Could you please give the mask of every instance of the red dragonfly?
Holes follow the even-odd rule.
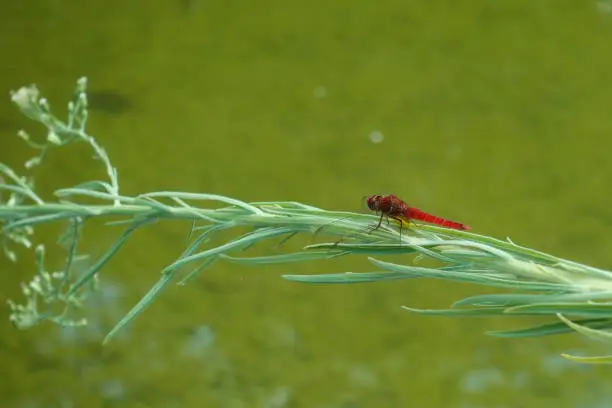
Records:
[[[398,197],[394,195],[373,195],[366,198],[366,203],[370,210],[380,213],[380,218],[378,224],[373,230],[378,229],[382,223],[383,217],[391,218],[401,222],[408,222],[411,220],[418,220],[444,227],[460,230],[470,230],[469,226],[464,224],[448,220],[432,215],[410,206]]]

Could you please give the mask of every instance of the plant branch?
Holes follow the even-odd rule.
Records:
[[[368,283],[390,280],[430,278],[469,283],[504,289],[502,293],[473,296],[458,300],[449,309],[427,310],[404,307],[407,311],[429,315],[458,316],[491,316],[544,315],[554,318],[555,322],[517,330],[489,332],[492,336],[517,338],[551,335],[576,331],[597,340],[612,341],[612,272],[570,261],[507,241],[469,232],[428,225],[406,224],[383,225],[372,232],[371,226],[379,221],[376,215],[325,210],[297,202],[247,202],[219,195],[169,191],[154,192],[133,196],[120,195],[117,172],[104,149],[85,130],[87,114],[86,79],[78,81],[74,100],[68,104],[68,119],[65,123],[55,117],[35,86],[25,87],[12,94],[12,100],[25,115],[47,127],[47,137],[43,142],[33,141],[23,130],[17,134],[40,153],[26,162],[26,169],[41,163],[49,149],[77,142],[86,142],[104,164],[108,181],[92,180],[74,187],[56,189],[53,200],[44,200],[35,193],[32,179],[20,176],[7,166],[0,163],[0,190],[11,194],[6,200],[0,199],[0,223],[2,227],[2,244],[5,254],[14,262],[17,255],[9,248],[15,244],[31,247],[34,229],[44,223],[67,222],[68,226],[61,239],[63,249],[67,252],[65,265],[57,272],[47,272],[44,260],[45,246],[35,246],[36,274],[31,281],[22,285],[25,304],[9,302],[12,312],[11,319],[19,328],[28,328],[44,320],[63,325],[85,325],[86,319],[71,317],[80,311],[89,294],[96,290],[99,274],[135,231],[147,224],[160,220],[190,220],[189,245],[174,261],[162,268],[159,280],[107,335],[105,342],[139,315],[171,283],[185,284],[219,261],[253,265],[286,264],[316,260],[330,260],[344,256],[364,257],[373,267],[373,272],[300,275],[286,274],[284,278],[289,281],[322,284]],[[107,225],[124,226],[124,231],[104,254],[84,268],[79,263],[85,256],[77,253],[83,223],[95,218],[107,220]],[[329,240],[311,244],[296,252],[256,257],[244,256],[246,250],[256,244],[288,240],[301,233],[313,240]],[[612,356],[588,357],[565,356],[574,360],[592,363],[612,363]],[[220,239],[219,232],[235,230],[243,231],[226,241]],[[424,258],[434,261],[435,266],[427,267],[417,265]],[[382,259],[391,255],[401,255],[399,263]],[[60,313],[54,313],[50,308],[54,305],[63,305]]]

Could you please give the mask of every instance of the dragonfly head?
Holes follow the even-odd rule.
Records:
[[[368,196],[366,199],[366,203],[369,209],[373,211],[378,211],[379,209],[380,199],[383,197],[380,195],[371,195],[373,196]]]

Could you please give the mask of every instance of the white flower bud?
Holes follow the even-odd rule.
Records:
[[[25,168],[27,169],[30,169],[40,164],[41,160],[39,156],[29,159],[25,164]]]
[[[47,141],[52,144],[57,145],[61,145],[62,143],[61,139],[59,137],[53,130],[49,130],[48,134],[47,135]]]
[[[44,110],[48,112],[50,110],[50,106],[46,98],[41,98],[38,102],[39,106]]]
[[[25,141],[29,141],[30,138],[28,134],[23,130],[19,130],[16,135]]]
[[[36,108],[36,102],[39,96],[39,92],[35,85],[28,87],[22,87],[17,91],[11,92],[11,98],[14,103],[21,109],[27,111],[31,110]]]
[[[78,91],[83,92],[84,92],[87,86],[87,77],[82,77],[78,79],[77,84]]]

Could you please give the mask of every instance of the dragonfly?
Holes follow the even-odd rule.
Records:
[[[383,218],[391,218],[400,222],[400,227],[404,221],[409,222],[412,220],[417,220],[444,227],[459,230],[469,230],[470,226],[457,222],[448,220],[425,212],[410,206],[397,196],[393,195],[371,195],[366,198],[366,203],[369,209],[381,215],[377,225],[371,230],[373,231],[380,228]]]

